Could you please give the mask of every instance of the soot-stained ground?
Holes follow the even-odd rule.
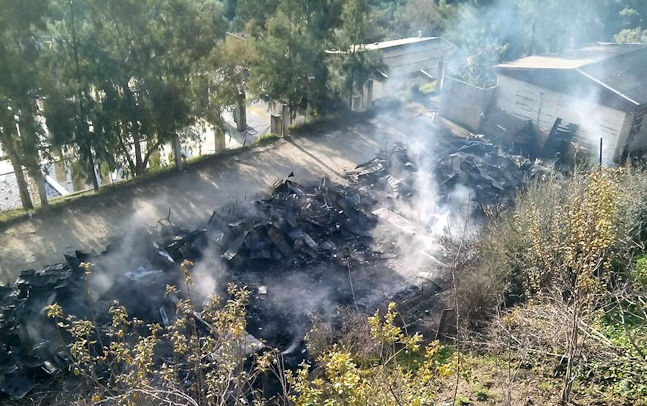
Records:
[[[17,283],[2,290],[0,326],[4,354],[0,367],[5,382],[21,382],[19,391],[10,386],[0,389],[15,396],[34,383],[65,368],[67,361],[63,342],[54,338],[52,322],[41,311],[46,304],[61,303],[66,313],[97,320],[100,324],[109,322],[108,308],[116,300],[127,307],[130,314],[145,321],[167,325],[173,322],[178,297],[164,297],[165,288],[169,283],[185,289],[181,264],[190,260],[193,283],[190,288],[195,300],[213,293],[223,294],[229,283],[247,287],[251,294],[248,312],[248,333],[283,352],[292,366],[307,356],[303,340],[312,316],[334,322],[341,306],[367,313],[391,299],[405,300],[422,292],[427,296],[445,288],[444,259],[438,243],[438,225],[450,225],[457,213],[478,215],[499,197],[503,199],[534,176],[535,165],[520,157],[513,156],[481,138],[460,141],[432,159],[420,154],[411,154],[403,144],[380,152],[376,158],[347,174],[347,184],[341,185],[326,178],[302,185],[294,181],[292,173],[276,184],[269,195],[254,201],[246,201],[215,211],[202,227],[187,230],[173,224],[171,215],[146,229],[135,227],[100,256],[81,254],[66,257],[66,263],[22,273]],[[425,300],[431,320],[439,316],[431,307],[434,300]],[[91,277],[87,276],[82,262],[93,263]]]

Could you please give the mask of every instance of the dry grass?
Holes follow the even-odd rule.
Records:
[[[597,169],[581,170],[568,177],[556,176],[534,183],[518,197],[515,208],[490,219],[479,239],[471,243],[473,258],[460,264],[458,294],[461,299],[459,308],[464,327],[465,340],[477,354],[505,360],[498,368],[505,376],[502,402],[521,384],[525,364],[541,367],[552,381],[564,380],[567,345],[576,336],[573,359],[575,381],[572,394],[579,404],[640,404],[647,371],[647,362],[639,356],[646,317],[632,315],[633,325],[627,328],[625,307],[635,309],[645,296],[644,285],[635,284],[634,257],[644,252],[647,235],[647,172],[634,167],[601,172]],[[588,267],[593,270],[579,277],[587,283],[573,282],[579,264]],[[613,237],[600,250],[588,252],[592,245],[600,243],[601,238]],[[601,398],[614,398],[613,403],[594,403]],[[577,319],[577,335],[568,327]],[[551,390],[559,395],[558,383]],[[574,294],[580,295],[574,307]],[[619,316],[609,320],[609,314]],[[604,199],[610,204],[602,207]],[[507,404],[520,404],[518,400]]]

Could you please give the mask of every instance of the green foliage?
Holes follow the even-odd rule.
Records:
[[[350,107],[352,104],[352,96],[357,92],[361,93],[365,84],[376,69],[387,70],[381,60],[381,56],[374,52],[367,52],[362,45],[370,42],[371,34],[370,8],[368,0],[350,0],[343,3],[340,18],[340,25],[335,34],[335,48],[343,53],[334,56],[331,65],[334,74],[336,75],[340,93],[348,98]]]
[[[233,22],[233,26],[240,31],[242,30],[255,37],[263,35],[267,20],[274,14],[279,3],[279,0],[237,0],[236,12],[236,16]]]
[[[292,114],[304,112],[308,109],[318,112],[323,110],[328,99],[327,87],[328,75],[325,60],[326,40],[330,32],[323,23],[328,14],[329,6],[324,2],[310,2],[303,0],[284,0],[279,3],[276,13],[267,22],[267,32],[254,44],[257,57],[250,63],[253,74],[250,80],[252,89],[261,98],[268,101],[279,101],[288,105]]]
[[[40,166],[40,154],[43,150],[44,130],[39,115],[39,101],[42,96],[42,86],[45,76],[40,49],[42,45],[39,33],[44,27],[49,4],[42,0],[29,0],[22,2],[3,0],[0,4],[1,11],[0,20],[0,63],[3,73],[0,77],[0,145],[9,156],[16,172],[22,174],[22,166],[25,166],[37,185],[44,188],[43,177]],[[28,209],[33,207],[28,195],[26,183],[18,178],[24,207]],[[46,206],[47,200],[44,191],[39,188],[41,202]]]
[[[600,291],[615,274],[614,266],[629,267],[633,254],[645,236],[644,230],[646,210],[643,202],[647,188],[645,172],[629,169],[612,170],[582,170],[566,178],[552,177],[533,183],[528,190],[520,195],[513,212],[504,214],[485,226],[483,237],[476,243],[480,256],[478,262],[484,276],[496,294],[504,293],[508,305],[525,300],[536,294],[548,291],[558,284],[576,281],[568,290],[579,289],[587,292]],[[578,270],[582,270],[582,279],[573,278]]]
[[[629,29],[624,29],[614,36],[614,40],[619,43],[642,43],[647,42],[647,29],[643,29],[640,27]]]
[[[419,32],[424,35],[439,36],[443,33],[453,18],[456,7],[443,1],[409,0],[398,5],[393,12],[393,29],[396,34],[403,37],[415,36]]]
[[[581,382],[585,385],[598,385],[601,389],[634,401],[644,398],[643,382],[647,368],[647,320],[644,278],[646,260],[644,255],[647,176],[643,171],[630,168],[612,169],[591,168],[577,171],[568,177],[552,177],[536,182],[520,195],[511,213],[504,213],[490,222],[476,245],[479,255],[474,263],[469,263],[461,278],[461,294],[470,299],[466,302],[476,304],[463,309],[464,316],[478,326],[482,326],[483,309],[495,309],[503,305],[511,308],[496,315],[488,328],[489,347],[522,359],[529,353],[564,353],[568,368],[559,372],[568,376],[569,367],[575,380],[568,379],[569,385],[565,390],[570,394],[572,382]],[[543,359],[554,369],[554,360]],[[476,283],[480,291],[468,288]]]
[[[635,258],[634,265],[632,268],[632,277],[634,281],[638,284],[639,288],[643,290],[647,290],[647,253],[642,253]]]
[[[434,80],[425,84],[420,86],[419,88],[419,92],[424,95],[429,95],[434,94],[437,90],[437,81]]]
[[[465,406],[472,405],[472,403],[469,398],[461,396],[457,397],[455,402],[454,405],[457,406]]]
[[[491,396],[489,392],[486,388],[481,387],[474,391],[472,395],[476,400],[480,401],[484,401],[488,400]]]
[[[318,369],[311,372],[311,367],[305,364],[288,378],[294,392],[290,399],[296,406],[333,405],[388,405],[397,404],[410,406],[431,404],[435,401],[437,389],[441,379],[455,374],[458,355],[447,357],[445,348],[435,341],[430,343],[423,349],[421,345],[422,337],[417,334],[410,336],[395,324],[395,306],[392,302],[383,316],[379,311],[367,320],[370,331],[369,342],[365,342],[362,346],[377,349],[374,353],[359,352],[337,345],[323,351],[318,360]]]
[[[221,404],[244,405],[250,401],[265,405],[269,400],[262,397],[261,376],[274,373],[284,385],[284,393],[274,398],[274,404],[313,405],[387,405],[398,404],[416,406],[432,404],[442,379],[455,374],[459,357],[435,341],[423,348],[420,334],[409,335],[395,324],[396,316],[395,306],[392,302],[384,314],[378,311],[363,322],[370,332],[368,345],[376,351],[363,356],[340,344],[326,347],[318,358],[316,371],[305,364],[293,372],[282,371],[274,350],[260,352],[250,343],[246,332],[245,311],[248,295],[246,290],[230,286],[227,301],[215,296],[208,298],[199,314],[191,299],[192,263],[186,261],[181,264],[187,297],[178,299],[175,320],[165,328],[157,324],[145,324],[140,320],[130,317],[126,309],[118,304],[111,305],[109,325],[99,330],[93,321],[66,316],[58,303],[44,308],[47,317],[55,321],[63,333],[70,337],[69,352],[73,360],[71,371],[89,384],[91,392],[74,394],[79,399],[91,403],[141,405],[157,402],[192,404]],[[166,296],[177,296],[180,289],[167,285]],[[83,263],[87,274],[91,274],[91,265]]]
[[[492,64],[531,53],[560,51],[599,40],[626,42],[645,41],[647,7],[640,0],[580,0],[571,2],[530,0],[466,1],[453,2],[414,0],[383,1],[227,0],[128,0],[119,2],[68,0],[14,2],[3,0],[0,21],[0,60],[7,75],[0,78],[0,142],[15,168],[26,167],[33,177],[42,177],[40,161],[53,147],[84,167],[90,176],[100,166],[140,176],[147,168],[158,146],[170,143],[176,133],[186,141],[184,128],[205,122],[222,127],[221,111],[237,102],[241,93],[250,91],[250,96],[287,103],[294,113],[319,114],[327,111],[334,101],[349,97],[361,88],[376,68],[383,68],[378,54],[363,52],[354,45],[418,34],[443,36],[450,49],[447,66],[450,73],[482,87],[494,83]],[[224,41],[227,29],[246,32],[246,40]],[[326,57],[327,49],[346,51],[337,58]],[[47,138],[40,117],[47,119]]]
[[[278,135],[271,133],[267,134],[265,134],[259,137],[255,144],[256,145],[260,146],[270,144],[280,139]]]
[[[88,381],[93,393],[76,395],[92,403],[142,405],[158,402],[190,404],[247,404],[247,398],[261,400],[261,393],[252,386],[257,378],[277,365],[274,351],[257,353],[256,343],[249,342],[245,327],[245,308],[249,295],[245,290],[230,286],[228,290],[229,299],[225,301],[216,296],[210,297],[199,314],[190,298],[192,263],[186,261],[181,265],[189,298],[179,299],[174,322],[165,328],[157,324],[145,324],[140,320],[130,317],[126,309],[116,304],[110,307],[111,324],[99,337],[94,322],[64,315],[60,306],[56,304],[47,307],[46,312],[72,340],[68,348],[73,360],[72,373]],[[178,289],[167,285],[166,295],[177,295]],[[252,365],[247,364],[247,348],[251,348]]]

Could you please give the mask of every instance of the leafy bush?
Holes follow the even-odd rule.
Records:
[[[421,335],[409,335],[395,324],[395,304],[391,303],[383,316],[379,311],[367,320],[370,331],[370,342],[366,343],[369,347],[375,348],[375,352],[369,356],[365,352],[360,355],[341,345],[334,345],[319,356],[317,367],[313,371],[312,366],[304,363],[296,373],[290,375],[289,380],[294,391],[290,399],[296,406],[323,405],[420,405],[433,404],[441,379],[456,373],[459,354],[448,354],[447,349],[434,340],[423,348]]]
[[[383,315],[378,311],[368,319],[349,312],[342,318],[347,327],[344,331],[347,336],[330,337],[329,330],[320,322],[309,335],[307,347],[319,353],[315,365],[304,364],[294,372],[284,371],[278,353],[273,350],[260,351],[259,343],[251,342],[246,332],[245,311],[248,295],[246,290],[231,286],[228,290],[229,300],[224,301],[215,295],[207,300],[201,313],[197,311],[191,300],[191,262],[185,261],[181,267],[185,277],[187,298],[178,300],[175,320],[165,328],[156,323],[146,325],[140,320],[130,317],[123,306],[115,304],[109,310],[112,320],[110,325],[99,327],[92,321],[64,315],[61,307],[56,304],[46,307],[47,316],[57,321],[62,333],[70,338],[69,350],[73,363],[70,370],[84,381],[86,390],[73,394],[81,404],[124,405],[166,404],[171,405],[240,405],[273,403],[279,405],[422,405],[431,403],[442,378],[454,374],[462,357],[435,341],[423,346],[420,334],[410,335],[396,324],[395,304],[391,303]],[[281,389],[270,399],[265,398],[265,383],[270,375],[276,378]],[[166,295],[178,295],[178,289],[168,285]],[[359,333],[352,326],[362,325]],[[365,340],[359,344],[356,339],[361,336]]]
[[[464,294],[458,295],[478,304],[464,309],[464,318],[471,320],[487,317],[502,303],[507,307],[526,301],[535,295],[551,291],[558,285],[562,288],[568,284],[576,269],[586,270],[590,277],[593,270],[601,285],[605,285],[619,276],[618,271],[630,269],[636,254],[644,250],[647,237],[647,174],[643,171],[629,168],[615,169],[595,169],[578,171],[567,177],[556,175],[533,182],[517,199],[514,209],[491,218],[484,226],[481,236],[469,246],[475,251],[472,261],[462,264],[460,271]],[[567,289],[565,296],[574,293]]]
[[[487,349],[500,353],[515,352],[515,358],[525,358],[530,354],[563,354],[561,360],[540,355],[540,361],[554,366],[564,378],[562,401],[569,400],[573,377],[602,385],[619,393],[618,388],[630,386],[634,390],[624,390],[623,396],[636,400],[644,396],[640,381],[645,379],[647,317],[644,278],[646,261],[643,256],[647,213],[647,175],[641,170],[631,168],[595,169],[577,171],[568,177],[556,176],[534,183],[518,197],[514,209],[494,219],[486,226],[480,239],[474,243],[477,254],[474,261],[461,271],[469,277],[461,279],[461,284],[479,282],[480,289],[463,288],[463,292],[470,292],[467,303],[484,303],[485,312],[463,310],[463,317],[482,320],[494,316],[486,335]]]
[[[259,348],[246,332],[245,311],[248,295],[246,290],[230,286],[228,292],[230,299],[224,302],[216,295],[207,300],[202,311],[198,313],[190,298],[191,275],[188,269],[193,265],[186,260],[181,266],[184,271],[188,298],[178,300],[175,322],[165,328],[157,324],[145,324],[140,320],[130,317],[124,307],[117,304],[110,307],[111,323],[104,332],[92,321],[63,315],[60,306],[54,304],[47,307],[48,316],[57,320],[63,332],[72,338],[69,350],[73,360],[72,371],[84,379],[90,389],[89,393],[75,394],[85,402],[121,405],[154,404],[202,405],[209,404],[247,404],[249,399],[262,400],[262,389],[255,385],[257,378],[276,369],[276,353],[272,351],[258,352]],[[179,292],[175,287],[167,286],[167,296]]]

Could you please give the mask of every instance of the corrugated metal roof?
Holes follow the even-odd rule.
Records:
[[[571,69],[583,67],[587,65],[611,59],[629,52],[646,48],[647,44],[611,44],[605,43],[566,52],[561,54],[551,54],[535,55],[529,56],[513,61],[502,63],[495,66],[497,68],[517,68],[540,69]]]
[[[438,37],[412,37],[408,38],[386,41],[373,43],[371,44],[365,44],[361,46],[367,50],[377,50],[390,48],[408,45],[415,44],[423,42],[436,41],[441,39]]]
[[[358,50],[366,51],[381,50],[392,48],[399,47],[428,42],[435,41],[440,41],[440,37],[409,37],[411,38],[406,38],[373,43],[356,45]],[[325,53],[334,54],[343,54],[348,51],[334,50],[329,50]]]
[[[647,44],[599,44],[595,46],[588,47],[558,55],[540,55],[527,57],[512,62],[496,65],[499,73],[560,92],[574,95],[579,97],[596,98],[599,103],[625,111],[633,111],[640,107],[647,105],[647,77],[643,68],[647,65]]]

